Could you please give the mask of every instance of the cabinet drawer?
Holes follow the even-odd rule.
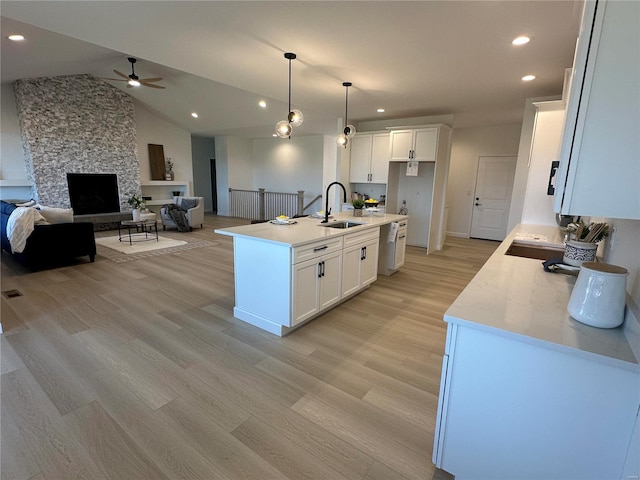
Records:
[[[361,244],[374,239],[378,239],[380,234],[380,227],[376,227],[374,228],[369,228],[363,231],[351,233],[344,236],[344,247],[347,248],[351,246]]]
[[[293,264],[308,260],[313,259],[325,254],[341,250],[343,245],[342,237],[335,237],[293,248]]]

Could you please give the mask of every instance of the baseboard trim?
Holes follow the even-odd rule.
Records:
[[[470,238],[468,233],[459,232],[455,232],[447,231],[446,234],[448,236],[462,238]]]

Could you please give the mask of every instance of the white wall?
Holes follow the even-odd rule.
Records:
[[[610,243],[613,239],[613,243],[605,256],[605,262],[621,266],[625,268],[630,272],[627,281],[627,290],[637,306],[640,306],[640,220],[634,220],[614,219],[611,224],[615,231],[614,236],[606,241]]]
[[[250,190],[254,188],[253,181],[252,140],[243,138],[230,136],[224,136],[220,137],[215,137],[215,152],[217,175],[218,215],[229,216],[229,196],[228,189],[230,188]]]
[[[565,113],[562,101],[558,101],[539,103],[528,169],[526,191],[523,205],[521,223],[557,226],[554,209],[554,195],[547,195],[550,170],[552,162],[558,160],[560,146]]]
[[[323,169],[323,136],[294,136],[290,139],[271,138],[263,139],[257,139],[253,141],[253,160],[254,172],[253,189],[264,188],[269,191],[295,193],[299,190],[305,190],[304,200],[306,204],[313,199],[316,195],[321,194]]]
[[[140,166],[140,181],[149,181],[151,177],[148,148],[148,144],[154,144],[163,145],[165,158],[171,158],[174,165],[174,180],[190,181],[190,191],[193,192],[193,176],[191,142],[191,136],[190,132],[160,118],[150,112],[134,99],[136,122],[136,140],[138,151],[138,158]]]
[[[27,171],[23,153],[22,142],[16,106],[13,84],[2,84],[1,89],[1,133],[0,152],[1,156],[0,167],[0,178],[6,180],[10,179],[19,180],[27,180]]]
[[[453,136],[449,177],[447,188],[447,204],[448,208],[447,229],[447,234],[462,237],[468,237],[470,232],[475,186],[479,156],[513,156],[517,155],[520,139],[521,123],[505,125],[454,129]]]
[[[520,136],[518,151],[518,156],[512,194],[509,217],[507,228],[508,232],[512,230],[516,224],[521,223],[529,171],[528,165],[537,108],[532,104],[536,102],[551,101],[559,99],[559,96],[545,97],[530,98],[526,99]]]

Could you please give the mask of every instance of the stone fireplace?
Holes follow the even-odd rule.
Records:
[[[136,140],[135,110],[132,98],[124,92],[89,74],[31,79],[22,79],[15,82],[14,88],[28,178],[33,182],[33,196],[42,205],[69,208],[71,204],[66,174],[112,174],[117,178],[119,210],[131,210],[126,201],[132,194],[140,193],[140,172]]]

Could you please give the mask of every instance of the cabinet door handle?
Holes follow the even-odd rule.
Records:
[[[403,235],[398,238],[400,239],[406,238],[406,235]]]
[[[325,261],[320,262],[322,263],[322,277],[326,276],[325,275]]]
[[[322,262],[319,262],[317,265],[318,278],[321,278],[322,276]]]
[[[312,251],[316,252],[324,250],[328,248],[328,247],[329,246],[325,245],[321,247],[317,247]]]
[[[367,248],[366,246],[361,248],[361,260],[367,259],[366,258],[366,248]]]
[[[406,222],[404,223],[400,223],[399,227],[400,226],[403,227],[401,226],[406,226],[407,225]]]
[[[551,167],[548,184],[547,191],[547,195],[551,196],[555,194],[555,181],[554,179],[556,175],[557,171],[559,167],[559,161],[552,161]]]

